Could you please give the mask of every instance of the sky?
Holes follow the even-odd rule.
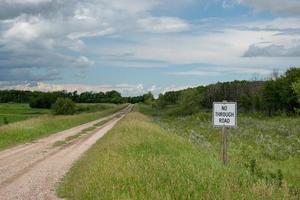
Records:
[[[300,67],[300,0],[139,0],[0,0],[0,89],[40,90],[45,91],[63,90],[74,91],[100,91],[117,90],[125,96],[133,96],[142,94],[150,91],[156,95],[171,90],[175,90],[222,81],[264,79],[275,69],[282,73],[289,67]]]

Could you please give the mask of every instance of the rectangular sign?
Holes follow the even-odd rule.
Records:
[[[216,127],[236,127],[237,125],[237,103],[235,102],[214,102],[213,105],[213,125]]]

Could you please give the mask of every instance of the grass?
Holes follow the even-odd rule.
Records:
[[[25,120],[36,117],[42,116],[44,115],[51,114],[51,110],[49,109],[42,109],[30,108],[29,104],[7,103],[0,103],[0,126],[3,125],[16,122]],[[104,103],[77,103],[76,106],[76,114],[85,113],[97,112],[100,111],[113,108],[116,104]]]
[[[192,199],[299,199],[299,193],[291,190],[286,179],[281,177],[280,173],[270,174],[269,181],[255,174],[258,167],[253,161],[251,167],[244,167],[242,163],[236,163],[232,161],[229,166],[223,166],[219,159],[217,148],[210,144],[193,142],[187,137],[176,134],[170,129],[163,128],[149,117],[137,112],[133,112],[122,119],[120,123],[116,126],[90,149],[84,155],[71,169],[63,179],[57,191],[60,197],[70,199]]]
[[[34,109],[30,108],[28,104],[5,103],[4,103],[1,103],[0,106],[0,126],[4,124],[6,118],[7,122],[7,123],[11,123],[24,120],[31,118],[36,117],[47,114],[50,114],[50,110],[48,109]]]
[[[125,105],[115,105],[104,110],[96,112],[90,113],[85,113],[69,116],[55,116],[49,115],[41,116],[22,121],[17,122],[6,125],[0,127],[0,149],[7,148],[19,144],[33,141],[34,140],[57,132],[92,121],[111,114],[125,107]]]
[[[269,181],[273,181],[282,173],[283,178],[290,190],[300,195],[300,121],[300,117],[287,117],[281,116],[269,118],[261,115],[257,115],[240,113],[238,117],[238,128],[229,130],[230,135],[228,140],[230,140],[228,153],[229,157],[230,165],[242,168],[250,169],[253,176],[260,180]],[[200,148],[204,148],[208,149],[220,159],[221,141],[221,130],[212,127],[211,120],[211,113],[202,112],[188,116],[176,116],[156,115],[155,120],[160,126],[169,131],[189,140]],[[140,108],[142,112],[153,115],[153,111],[149,106],[141,105]]]

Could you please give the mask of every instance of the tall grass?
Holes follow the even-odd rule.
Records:
[[[69,199],[176,199],[292,199],[297,199],[296,195],[290,192],[285,182],[280,185],[276,182],[268,182],[262,179],[256,179],[254,175],[246,168],[234,165],[223,166],[217,155],[208,148],[199,148],[199,146],[190,142],[188,138],[182,137],[175,134],[162,128],[156,124],[149,118],[137,112],[133,112],[124,119],[103,138],[96,143],[70,170],[62,181],[58,189],[58,196]]]
[[[104,110],[92,113],[85,113],[76,115],[66,116],[54,116],[50,115],[42,116],[30,119],[23,121],[13,123],[6,125],[0,127],[0,150],[17,144],[29,142],[41,137],[43,137],[66,129],[100,118],[106,116],[115,112],[125,107],[125,105],[115,105]]]
[[[280,116],[271,118],[257,115],[251,115],[240,113],[238,117],[238,128],[234,129],[229,129],[229,148],[228,152],[230,165],[242,169],[246,169],[258,180],[268,182],[279,182],[283,179],[290,191],[300,196],[300,117],[288,117]],[[211,117],[211,113],[201,112],[196,114],[188,116],[169,116],[162,114],[155,117],[155,121],[166,130],[167,130],[189,140],[192,143],[200,148],[208,149],[214,155],[221,159],[221,130],[212,127]],[[151,108],[144,105],[140,105],[142,111],[148,114],[152,114]]]

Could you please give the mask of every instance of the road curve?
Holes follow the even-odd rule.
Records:
[[[38,140],[33,143],[22,145],[9,149],[0,152],[0,199],[3,200],[19,199],[30,200],[45,199],[47,200],[58,199],[55,194],[56,185],[59,181],[70,168],[75,161],[99,139],[104,135],[121,119],[128,113],[130,112],[133,106],[129,104],[129,106],[113,115],[64,131],[58,133],[42,139]],[[65,145],[55,147],[54,143],[65,139],[70,136],[78,134],[82,130],[92,126],[97,123],[111,118],[111,120],[95,130],[91,133],[84,135],[73,141]]]

